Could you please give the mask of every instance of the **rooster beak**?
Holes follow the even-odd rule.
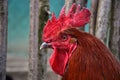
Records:
[[[44,48],[51,48],[53,46],[49,43],[43,42],[40,47],[40,51],[41,50]]]

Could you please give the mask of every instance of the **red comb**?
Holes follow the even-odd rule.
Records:
[[[56,31],[60,31],[60,29],[62,29],[72,27],[79,27],[83,26],[89,22],[91,13],[90,12],[87,8],[82,8],[82,10],[80,5],[78,5],[78,6],[74,3],[71,7],[67,15],[65,13],[65,6],[63,7],[58,18],[56,18],[53,12],[51,20],[48,20],[47,24],[46,24],[43,32],[46,33],[50,32],[54,32],[55,34]]]

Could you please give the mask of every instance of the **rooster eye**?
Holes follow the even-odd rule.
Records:
[[[62,35],[62,40],[67,40],[68,36],[67,38],[67,35]]]

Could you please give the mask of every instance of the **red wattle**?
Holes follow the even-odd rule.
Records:
[[[66,67],[66,65],[68,61],[68,55],[66,51],[64,50],[54,49],[54,52],[51,56],[49,60],[51,66],[54,72],[62,76],[64,73],[64,71]]]
[[[54,48],[54,51],[49,60],[49,62],[54,72],[62,76],[63,76],[64,73],[66,69],[66,64],[67,66],[68,61],[71,56],[73,52],[76,48],[77,45],[76,44],[73,44],[69,45],[69,50],[60,49],[58,48]]]

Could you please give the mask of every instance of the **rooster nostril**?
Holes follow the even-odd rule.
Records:
[[[52,42],[52,39],[51,39],[46,42],[48,43]]]

